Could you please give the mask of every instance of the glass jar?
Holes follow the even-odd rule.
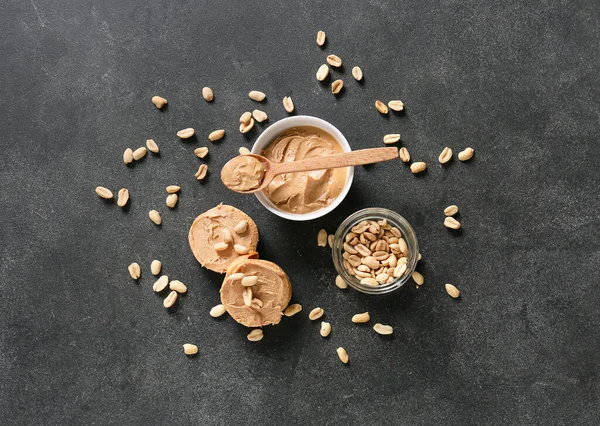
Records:
[[[402,216],[390,210],[381,208],[368,208],[356,212],[344,220],[335,233],[332,250],[332,254],[334,265],[338,273],[348,285],[361,292],[369,294],[385,294],[393,291],[404,285],[414,271],[417,263],[419,251],[417,238],[413,228]],[[368,285],[360,283],[360,279],[349,273],[343,263],[344,259],[343,257],[345,237],[350,232],[353,227],[366,220],[372,220],[377,221],[386,219],[389,224],[397,228],[401,233],[408,247],[407,266],[405,273],[392,282],[375,286]]]

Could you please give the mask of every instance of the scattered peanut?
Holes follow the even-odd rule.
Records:
[[[246,123],[241,123],[239,129],[242,134],[249,132],[253,127],[255,122],[253,118],[249,118],[251,119]]]
[[[194,154],[199,158],[204,158],[208,155],[209,151],[210,150],[206,147],[199,147],[194,150]]]
[[[211,309],[209,313],[211,317],[216,318],[222,316],[226,311],[226,309],[224,305],[223,304],[219,304],[211,308]]]
[[[332,328],[330,323],[323,321],[321,324],[320,333],[322,337],[326,337],[330,335],[331,331]]]
[[[214,94],[211,88],[209,87],[203,87],[202,91],[202,95],[205,101],[210,102],[212,102],[214,98]]]
[[[175,291],[171,291],[171,293],[165,298],[163,302],[163,306],[166,308],[168,308],[172,307],[175,303],[178,297],[178,293]]]
[[[209,134],[208,139],[213,142],[214,142],[221,139],[225,136],[225,131],[224,129],[220,129],[214,131]]]
[[[141,275],[141,269],[139,264],[137,263],[133,263],[128,266],[128,270],[131,277],[135,280],[139,279]]]
[[[474,153],[474,149],[469,147],[462,151],[458,154],[458,159],[461,161],[467,161],[473,157]]]
[[[153,285],[153,291],[156,292],[160,292],[164,290],[168,285],[169,281],[169,279],[167,275],[162,275]]]
[[[446,217],[444,221],[444,225],[448,228],[456,230],[460,228],[461,228],[461,223],[452,217]]]
[[[393,327],[388,325],[384,325],[380,323],[376,323],[373,328],[375,332],[376,332],[381,335],[391,335],[393,332]]]
[[[348,285],[344,279],[339,275],[337,275],[335,281],[336,286],[341,289],[345,289],[349,286]]]
[[[342,59],[336,55],[332,54],[331,54],[327,56],[327,63],[332,66],[337,67],[341,67],[342,65]]]
[[[196,345],[187,343],[185,344],[183,344],[183,349],[185,354],[189,356],[192,355],[194,355],[198,353],[198,348]]]
[[[176,185],[170,185],[166,187],[166,192],[170,194],[179,192],[180,188],[180,186]]]
[[[162,220],[161,216],[159,212],[155,210],[150,210],[149,213],[149,217],[151,221],[157,225],[161,225],[162,221]]]
[[[256,122],[260,123],[268,119],[268,118],[267,114],[264,111],[256,109],[252,111],[252,116]]]
[[[254,342],[259,341],[264,337],[263,332],[261,329],[254,329],[247,335],[247,339],[250,341]]]
[[[170,208],[174,208],[176,205],[178,201],[178,195],[176,194],[169,194],[166,198],[166,205]]]
[[[133,151],[133,159],[137,161],[138,160],[139,160],[145,156],[147,152],[147,148],[145,147],[140,147]]]
[[[331,86],[331,90],[333,94],[338,94],[340,93],[344,86],[344,84],[343,80],[339,79],[333,82]]]
[[[355,79],[357,81],[361,81],[363,77],[363,73],[360,67],[356,66],[352,68],[352,75]]]
[[[316,308],[314,308],[309,314],[309,319],[313,321],[318,319],[322,317],[324,313],[324,311],[322,308],[318,307]]]
[[[316,76],[317,80],[322,81],[324,81],[327,77],[329,73],[329,67],[325,64],[324,64],[320,66],[316,74]]]
[[[457,214],[459,210],[457,205],[450,205],[444,209],[444,212],[445,216],[453,216]]]
[[[329,234],[327,238],[327,243],[330,248],[333,248],[334,240],[334,236],[333,234]]]
[[[159,96],[153,96],[151,100],[154,105],[157,107],[155,108],[161,109],[168,103],[167,99],[164,98]]]
[[[240,235],[246,232],[246,231],[248,227],[248,223],[246,220],[242,220],[234,227],[234,231],[235,233]]]
[[[327,244],[327,232],[325,229],[321,229],[318,233],[317,240],[318,246],[323,247],[325,247]]]
[[[445,147],[439,156],[439,162],[442,164],[444,164],[451,160],[452,154],[452,149],[448,147]]]
[[[208,166],[205,164],[201,164],[198,169],[198,170],[195,174],[196,179],[199,180],[203,180],[206,176],[208,170]]]
[[[152,139],[147,139],[146,142],[146,146],[148,150],[154,153],[158,153],[159,152],[159,148],[155,141]]]
[[[187,292],[187,286],[185,286],[185,284],[178,280],[174,280],[169,283],[169,288],[174,291],[178,293],[182,294]]]
[[[151,273],[156,276],[157,275],[159,274],[162,268],[162,263],[158,260],[153,260],[151,263]]]
[[[245,124],[249,123],[252,117],[252,113],[248,111],[245,111],[240,117],[239,121],[241,124]],[[257,111],[259,110],[254,110]]]
[[[415,162],[411,164],[410,168],[413,174],[416,174],[424,171],[425,169],[426,171],[427,166],[425,162]]]
[[[177,132],[177,136],[182,139],[186,139],[191,137],[194,135],[195,131],[193,128],[186,128]]]
[[[291,304],[293,305],[289,305],[284,311],[284,315],[288,317],[290,317],[298,313],[302,310],[302,306],[299,304]]]
[[[420,286],[424,284],[424,278],[422,274],[416,271],[415,270],[412,274],[412,278],[416,284]]]
[[[339,358],[342,363],[347,364],[349,361],[349,357],[346,350],[342,347],[338,347],[336,351]]]
[[[388,114],[388,108],[384,103],[379,100],[378,99],[375,103],[376,109],[382,114]]]
[[[283,98],[283,104],[284,108],[288,113],[292,113],[294,110],[294,105],[292,100],[291,97],[286,96],[286,97]]]
[[[240,155],[247,155],[251,153],[251,152],[248,148],[244,147],[240,147],[238,151]]]
[[[124,152],[123,156],[123,160],[125,164],[129,164],[133,162],[133,152],[131,148],[127,148]]]
[[[389,108],[397,112],[401,111],[404,109],[404,105],[402,101],[398,100],[391,100],[393,101],[389,101],[388,104]]]
[[[127,203],[129,199],[129,191],[125,188],[121,188],[118,193],[117,204],[120,207],[124,207]]]
[[[370,316],[368,312],[366,312],[362,313],[353,315],[352,320],[353,323],[365,323],[369,321],[370,321]]]
[[[400,141],[401,135],[399,134],[388,134],[384,136],[383,140],[384,144],[391,144],[396,143]]]
[[[454,285],[447,283],[445,286],[446,291],[451,297],[456,299],[457,298],[460,296],[460,292]]]
[[[263,92],[257,91],[253,91],[249,92],[249,97],[253,100],[257,102],[260,102],[264,100],[266,96]]]
[[[323,46],[326,40],[326,33],[323,31],[318,31],[316,41],[319,46]]]
[[[406,163],[410,162],[410,154],[406,147],[401,147],[399,151],[399,156],[402,162]]]

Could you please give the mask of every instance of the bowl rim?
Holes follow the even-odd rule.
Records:
[[[281,119],[266,128],[258,137],[252,146],[251,153],[260,155],[262,151],[284,131],[291,128],[307,126],[319,128],[331,134],[340,144],[344,152],[348,152],[352,151],[350,145],[340,130],[327,121],[317,117],[306,115],[296,115]],[[347,195],[353,182],[354,171],[354,167],[348,167],[348,172],[346,181],[344,187],[336,199],[329,205],[321,209],[306,213],[292,213],[281,210],[274,205],[262,191],[255,193],[255,196],[264,207],[271,212],[285,219],[296,221],[306,221],[315,219],[323,216],[333,211],[336,207],[340,205]]]

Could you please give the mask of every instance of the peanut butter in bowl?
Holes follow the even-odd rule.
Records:
[[[342,193],[348,176],[348,168],[338,168],[307,172],[289,173],[276,176],[264,190],[265,195],[277,208],[287,212],[302,214],[312,212],[328,206]],[[289,162],[321,157],[344,152],[340,143],[329,133],[319,128],[310,126],[299,126],[287,130],[283,132],[260,153],[273,163]]]

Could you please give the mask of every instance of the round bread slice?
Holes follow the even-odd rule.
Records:
[[[239,323],[249,327],[259,327],[278,324],[281,319],[283,311],[288,305],[291,298],[291,285],[287,274],[277,265],[270,261],[247,258],[237,259],[230,267],[227,272],[220,291],[222,303],[232,318]],[[250,286],[243,286],[245,277],[258,277],[257,282]]]
[[[231,263],[242,255],[235,251],[234,245],[238,245],[246,248],[249,253],[255,252],[259,237],[258,229],[254,221],[242,211],[232,206],[220,204],[198,216],[191,226],[188,236],[190,247],[195,257],[202,266],[219,273],[225,273]],[[245,231],[238,234],[234,228],[243,221],[247,221],[247,225]],[[227,242],[227,248],[218,251],[215,248],[215,244]]]

